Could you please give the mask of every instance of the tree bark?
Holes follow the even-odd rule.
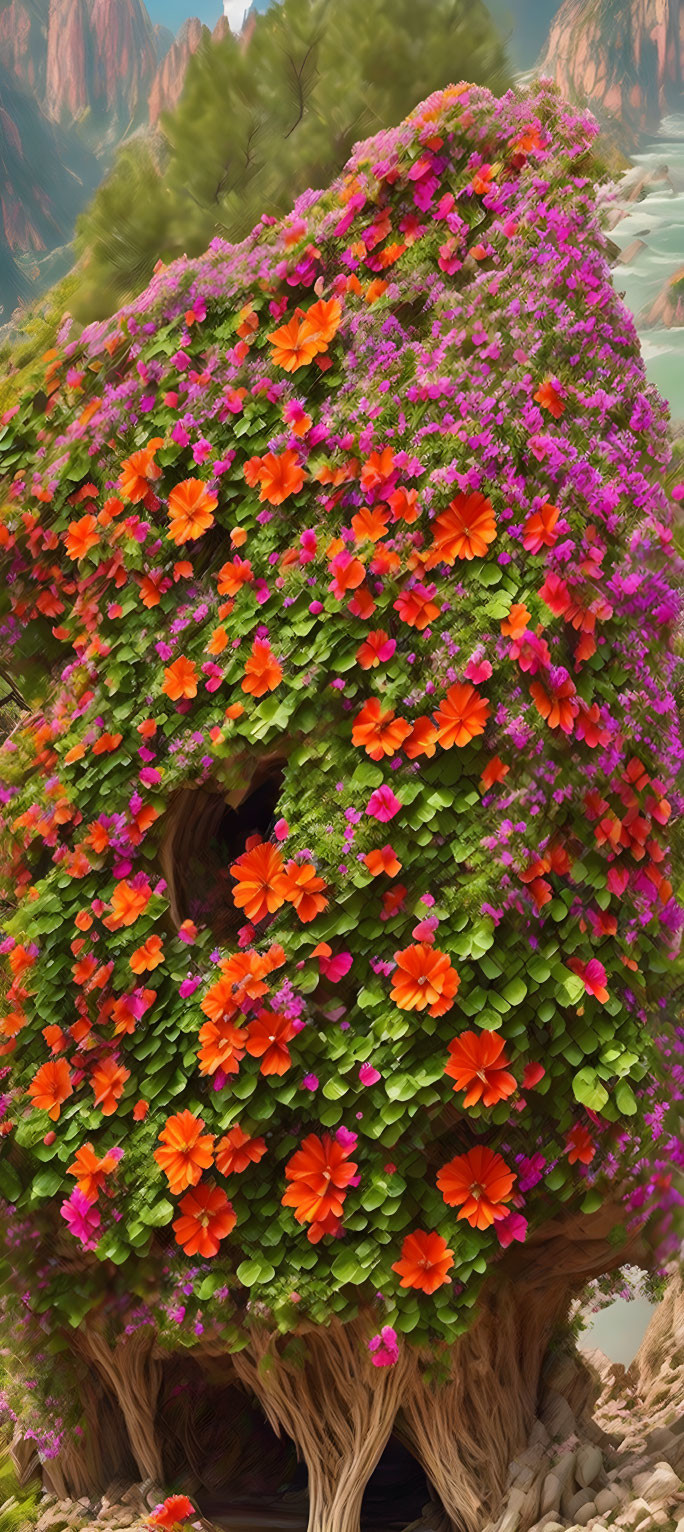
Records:
[[[119,1404],[125,1423],[132,1454],[142,1479],[148,1477],[160,1483],[163,1473],[162,1454],[156,1428],[156,1411],[161,1379],[161,1364],[155,1355],[156,1334],[152,1326],[144,1325],[119,1340],[113,1350],[102,1333],[93,1326],[87,1327],[78,1338],[80,1352],[94,1367]]]
[[[307,1465],[309,1481],[309,1532],[359,1532],[361,1507],[365,1487],[390,1437],[407,1371],[406,1357],[390,1368],[373,1368],[367,1353],[367,1328],[358,1323],[309,1329],[301,1338],[303,1358],[298,1362],[279,1351],[277,1341],[265,1331],[254,1332],[248,1348],[235,1356],[236,1371],[259,1399],[274,1430],[290,1434]]]

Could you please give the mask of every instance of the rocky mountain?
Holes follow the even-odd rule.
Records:
[[[586,102],[603,122],[620,122],[634,144],[641,132],[655,130],[664,114],[681,108],[684,85],[684,21],[680,0],[564,0],[551,26],[548,41],[538,65],[539,73],[552,76],[565,94],[574,102]]]
[[[185,22],[158,65],[149,93],[149,119],[151,126],[156,124],[162,111],[172,109],[180,98],[190,57],[197,51],[203,40],[209,41],[212,33],[194,16]]]
[[[32,95],[25,91],[12,73],[0,63],[0,304],[6,317],[30,287],[36,262],[70,238],[78,211],[97,186],[102,174],[97,160],[74,132],[48,120]]]

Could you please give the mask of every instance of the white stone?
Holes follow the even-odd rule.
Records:
[[[607,1513],[614,1509],[620,1502],[620,1496],[613,1488],[604,1488],[596,1492],[595,1501],[598,1512],[602,1514]]]
[[[603,1470],[603,1457],[597,1446],[585,1445],[578,1449],[576,1465],[576,1475],[579,1485],[587,1487],[594,1483]]]
[[[669,1498],[678,1492],[681,1486],[681,1482],[675,1470],[666,1461],[659,1461],[650,1472],[637,1475],[633,1481],[633,1487],[637,1494],[642,1497],[650,1503],[658,1503]]]

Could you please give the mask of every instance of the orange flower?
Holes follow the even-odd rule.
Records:
[[[68,557],[73,561],[79,560],[86,556],[90,549],[98,544],[99,540],[96,517],[92,515],[85,515],[77,521],[71,521],[65,539],[65,546]]]
[[[243,559],[236,555],[233,559],[226,562],[218,572],[218,594],[231,597],[235,596],[242,586],[253,582],[254,577],[250,560]]]
[[[230,868],[231,876],[237,880],[233,893],[233,901],[237,908],[243,909],[249,921],[256,922],[278,910],[284,902],[286,883],[282,857],[278,849],[266,841],[258,844],[242,854]]]
[[[339,300],[334,297],[328,300],[320,299],[307,310],[304,317],[304,328],[308,342],[315,347],[314,355],[326,350],[336,334],[340,324],[342,315],[342,306]]]
[[[294,1028],[292,1022],[282,1014],[271,1012],[264,1009],[248,1024],[246,1049],[251,1056],[261,1058],[260,1072],[264,1075],[283,1075],[290,1066],[292,1061],[287,1045],[294,1035]]]
[[[226,630],[223,626],[219,626],[213,632],[207,646],[207,652],[213,656],[219,655],[226,648],[228,641],[228,636]]]
[[[202,480],[190,477],[174,487],[170,493],[168,503],[170,523],[168,538],[175,543],[180,544],[200,538],[214,522],[213,513],[218,503],[216,495],[212,494]]]
[[[448,1247],[445,1239],[437,1233],[418,1230],[404,1238],[401,1259],[391,1266],[401,1277],[400,1287],[413,1288],[431,1294],[451,1279],[448,1274],[454,1263],[453,1251]]]
[[[314,335],[307,327],[301,309],[297,309],[291,319],[266,337],[273,348],[271,360],[273,364],[291,373],[310,363],[319,348]]]
[[[452,966],[448,955],[426,943],[419,943],[395,953],[397,968],[393,974],[391,999],[402,1010],[420,1010],[429,1009],[429,1014],[434,1017],[442,1015],[451,1008],[460,983],[458,973]]]
[[[372,508],[364,507],[352,517],[351,524],[355,534],[356,543],[367,541],[376,542],[383,538],[389,522],[389,512],[386,507],[379,505]]]
[[[403,747],[406,755],[411,761],[424,755],[430,758],[435,755],[438,738],[438,730],[432,719],[427,716],[422,716],[414,721],[411,731]]]
[[[173,1226],[177,1242],[189,1257],[199,1254],[203,1258],[209,1258],[217,1254],[220,1242],[232,1231],[236,1222],[236,1215],[224,1190],[210,1180],[202,1183],[185,1195],[180,1204],[181,1217],[174,1221]]]
[[[507,1216],[508,1210],[506,1204],[510,1201],[516,1177],[499,1154],[482,1145],[478,1145],[465,1154],[458,1156],[440,1169],[437,1178],[437,1184],[447,1206],[459,1205],[458,1218],[467,1220],[472,1227],[483,1230]]]
[[[108,1116],[113,1114],[116,1110],[126,1082],[130,1077],[130,1072],[123,1066],[117,1063],[112,1055],[102,1060],[92,1071],[91,1080],[95,1095],[94,1105],[100,1108],[103,1115]]]
[[[552,729],[559,728],[565,733],[570,734],[578,711],[578,705],[576,701],[576,689],[570,677],[562,676],[552,684],[549,677],[548,690],[539,682],[531,682],[530,693],[538,711]]]
[[[275,689],[282,679],[283,671],[281,666],[272,651],[268,640],[254,638],[251,654],[245,662],[245,676],[241,683],[243,691],[256,697],[260,697]]]
[[[144,1120],[149,1110],[149,1103],[144,1098],[140,1098],[134,1106],[132,1115],[135,1122]]]
[[[258,1163],[268,1151],[264,1138],[251,1139],[236,1123],[216,1146],[216,1167],[222,1175],[237,1174],[244,1172],[251,1163]]]
[[[50,1060],[40,1067],[28,1088],[34,1108],[47,1111],[52,1122],[58,1120],[63,1102],[72,1094],[71,1074],[66,1059]]]
[[[364,855],[363,860],[370,873],[374,877],[384,873],[391,877],[395,877],[401,869],[402,865],[390,844],[381,849],[372,851]]]
[[[194,698],[197,694],[197,685],[198,675],[195,663],[184,656],[180,656],[174,663],[165,668],[162,690],[173,702],[182,698]]]
[[[558,393],[550,381],[546,380],[540,386],[533,396],[534,400],[547,410],[555,418],[560,418],[564,412],[565,406]]]
[[[436,714],[439,742],[445,750],[453,746],[464,747],[474,738],[484,732],[485,725],[490,713],[490,708],[488,703],[470,683],[457,683],[449,689]]]
[[[525,632],[531,619],[531,614],[525,604],[514,603],[509,610],[508,617],[501,622],[500,627],[502,635],[517,639]]]
[[[284,1206],[294,1208],[296,1221],[301,1222],[320,1222],[331,1216],[337,1219],[341,1216],[347,1189],[358,1168],[357,1164],[349,1160],[350,1150],[326,1133],[320,1136],[309,1134],[285,1166],[285,1177],[293,1184],[287,1188],[281,1200]]]
[[[214,1075],[220,1068],[225,1075],[238,1074],[240,1061],[244,1058],[246,1033],[229,1021],[220,1021],[208,1020],[201,1028],[199,1034],[200,1049],[197,1055],[201,1074]]]
[[[495,784],[503,780],[509,772],[510,767],[502,762],[498,755],[494,755],[487,764],[480,776],[480,781],[483,791],[486,791]]]
[[[458,494],[444,511],[436,519],[434,526],[434,542],[426,561],[426,567],[430,568],[439,563],[453,564],[455,558],[469,560],[486,555],[489,546],[497,536],[495,514],[491,501],[479,492],[468,494]]]
[[[507,1070],[509,1061],[506,1056],[503,1040],[496,1033],[467,1031],[448,1043],[450,1058],[445,1067],[445,1074],[454,1079],[454,1091],[467,1090],[463,1105],[468,1108],[481,1100],[485,1107],[490,1107],[512,1095],[516,1089],[516,1080]]]
[[[126,881],[122,881],[116,887],[111,899],[111,914],[102,922],[111,930],[117,930],[124,926],[131,926],[145,910],[151,897],[151,891],[148,885],[136,888]]]
[[[180,1113],[169,1117],[158,1137],[163,1147],[154,1151],[153,1157],[167,1176],[171,1193],[176,1195],[199,1182],[203,1171],[213,1164],[214,1134],[203,1134],[204,1120],[196,1117],[187,1109]]]
[[[105,731],[94,743],[92,749],[92,754],[96,756],[106,753],[110,753],[118,748],[122,740],[122,733],[113,734]]]
[[[119,1155],[106,1154],[100,1159],[95,1152],[92,1143],[88,1142],[79,1148],[73,1162],[67,1169],[67,1173],[76,1177],[78,1188],[91,1202],[96,1201],[101,1187],[104,1183],[109,1172],[113,1170],[118,1162]]]
[[[352,741],[354,745],[363,747],[368,755],[375,761],[379,761],[385,756],[394,756],[411,731],[411,726],[406,720],[396,717],[393,709],[382,710],[380,701],[376,698],[371,698],[366,702],[355,720],[352,731]]]
[[[157,935],[152,935],[134,952],[129,960],[130,966],[134,973],[142,973],[153,969],[163,962],[164,958],[162,939]]]
[[[324,880],[317,875],[314,865],[310,862],[299,863],[291,859],[285,866],[286,883],[284,890],[285,900],[293,905],[300,920],[304,923],[309,923],[328,906],[328,901],[321,892],[325,888]]]
[[[125,498],[134,504],[144,500],[150,490],[152,482],[160,477],[162,470],[154,463],[154,453],[162,443],[162,437],[152,439],[146,447],[135,452],[123,462],[117,484]]]
[[[422,631],[440,614],[441,608],[432,598],[435,593],[434,587],[427,588],[421,584],[417,584],[412,587],[401,592],[393,604],[394,609],[399,613],[400,619],[408,625]]]
[[[269,452],[261,461],[260,474],[260,500],[275,505],[279,505],[292,495],[300,492],[305,479],[305,473],[299,463],[296,452],[288,450],[278,455]]]
[[[552,547],[556,543],[558,535],[555,529],[559,516],[559,508],[548,502],[542,505],[539,510],[530,514],[525,521],[523,531],[523,547],[528,551],[534,554],[539,554],[544,546]]]
[[[363,669],[374,668],[392,658],[396,648],[396,640],[391,640],[385,630],[380,629],[368,633],[367,637],[356,652],[356,659]]]

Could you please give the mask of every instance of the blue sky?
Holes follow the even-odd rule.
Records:
[[[222,0],[146,0],[148,12],[153,22],[163,24],[175,33],[188,16],[197,16],[212,29],[222,12]]]

